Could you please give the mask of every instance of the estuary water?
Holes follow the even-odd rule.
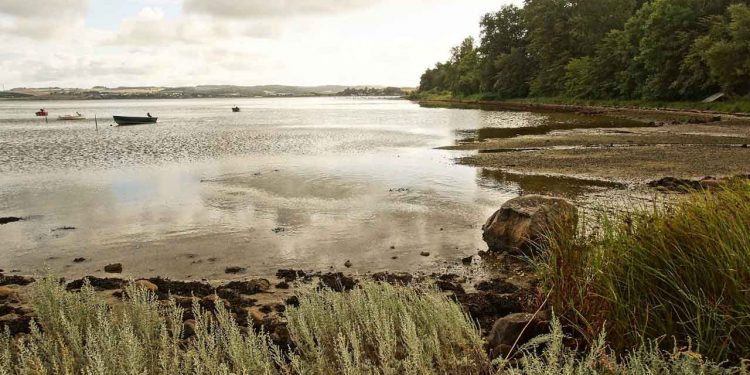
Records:
[[[0,225],[0,269],[25,273],[52,271],[61,276],[102,275],[103,265],[118,262],[124,265],[124,274],[136,277],[158,275],[183,279],[234,277],[223,272],[229,266],[245,267],[248,275],[271,275],[278,269],[343,270],[347,259],[352,265],[350,272],[438,270],[486,247],[481,238],[481,224],[500,204],[524,191],[523,183],[489,171],[454,164],[461,152],[436,150],[481,129],[541,126],[548,118],[543,114],[421,107],[409,101],[386,98],[256,98],[244,99],[61,101],[0,101],[0,216],[24,217],[24,221]],[[113,127],[112,115],[143,116],[148,112],[160,118],[156,125]],[[77,112],[87,116],[85,121],[58,121],[56,116]],[[33,115],[42,106],[50,112],[49,122]],[[237,114],[229,109],[236,105],[243,110]]]

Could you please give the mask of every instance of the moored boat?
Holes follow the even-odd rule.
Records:
[[[76,113],[75,115],[66,115],[58,116],[58,120],[67,121],[84,120],[87,118],[81,114],[77,112]]]
[[[39,117],[44,117],[48,116],[49,112],[44,109],[43,108],[36,112],[35,111],[35,115]]]
[[[114,121],[120,126],[135,125],[156,123],[158,118],[149,115],[145,117],[118,116],[113,116]]]
[[[232,108],[232,111],[235,112],[240,112],[240,108],[237,106],[236,106]]]

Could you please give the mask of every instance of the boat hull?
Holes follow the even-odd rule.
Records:
[[[74,121],[85,120],[86,118],[82,116],[60,116],[59,115],[58,120],[63,121]]]
[[[157,122],[158,117],[137,117],[117,116],[113,116],[114,121],[116,122],[118,126],[138,125],[147,124],[152,124]]]

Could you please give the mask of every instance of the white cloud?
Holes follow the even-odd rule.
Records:
[[[88,0],[36,0],[32,2],[25,0],[1,0],[0,5],[0,15],[3,19],[0,23],[0,34],[6,34],[38,40],[57,38],[81,28],[88,8]]]
[[[345,12],[355,9],[368,7],[380,2],[376,0],[244,0],[240,1],[234,0],[185,0],[184,8],[187,13],[197,13],[229,18],[250,18],[275,17],[301,15],[330,14]]]
[[[195,0],[93,0],[90,9],[86,0],[40,0],[34,1],[0,0],[0,69],[5,86],[42,86],[89,87],[95,85],[117,86],[164,85],[170,86],[231,83],[240,85],[271,84],[315,85],[324,84],[416,85],[423,70],[448,56],[450,48],[468,35],[479,33],[478,21],[482,14],[500,8],[503,0],[374,0],[370,1],[318,0],[217,1]],[[50,9],[46,14],[36,15],[43,9]]]

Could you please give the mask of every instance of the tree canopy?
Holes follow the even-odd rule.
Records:
[[[458,96],[480,94],[500,98],[566,96],[579,98],[618,99],[695,100],[720,91],[733,96],[747,96],[750,92],[750,0],[525,0],[524,7],[510,5],[483,16],[480,22],[480,39],[467,38],[453,48],[450,60],[437,64],[422,75],[419,91],[448,91]]]

